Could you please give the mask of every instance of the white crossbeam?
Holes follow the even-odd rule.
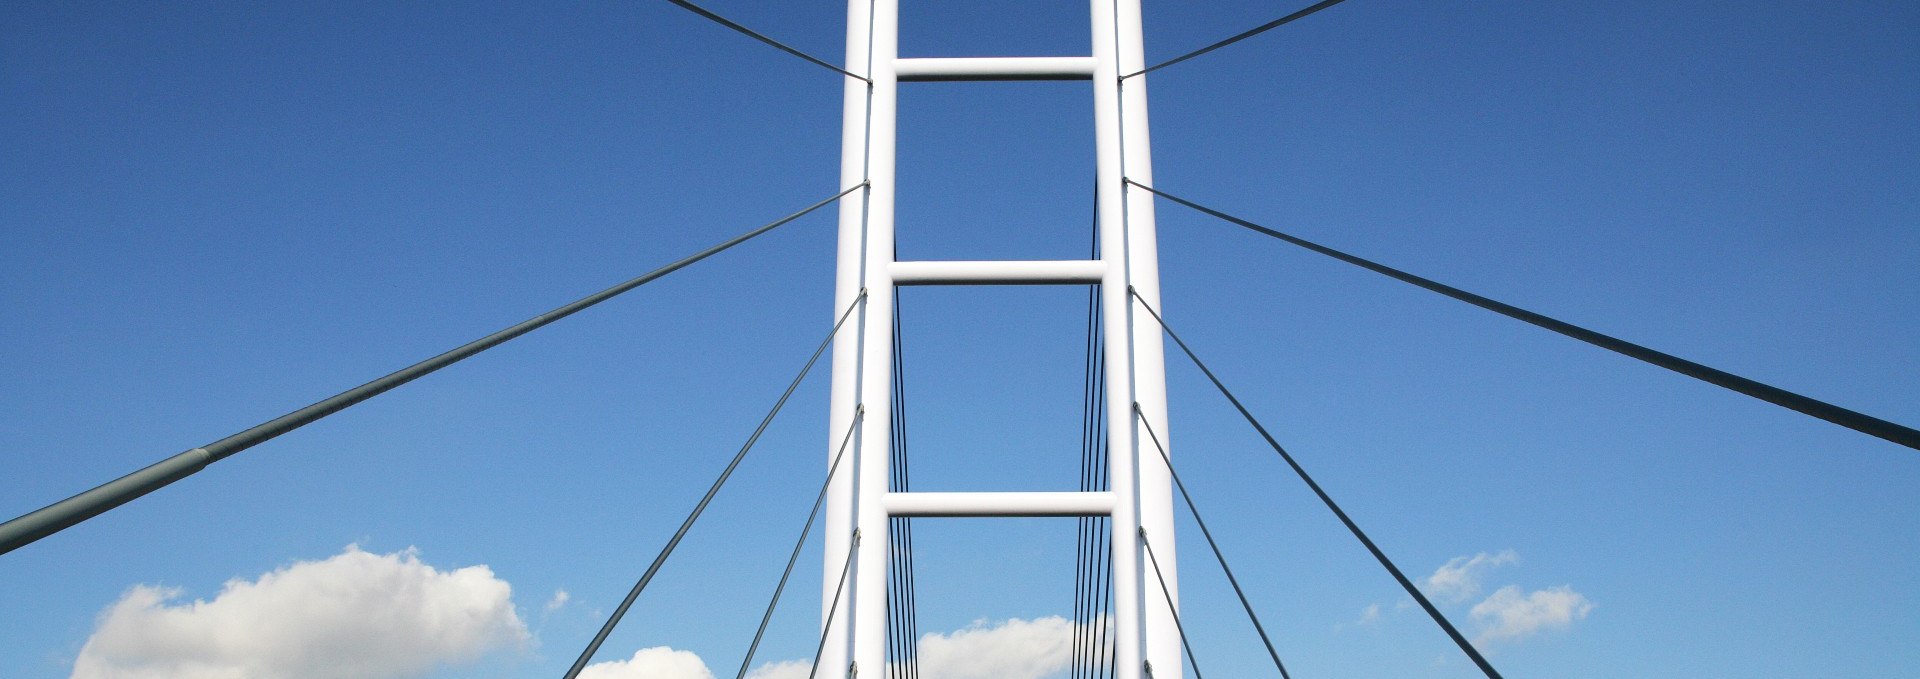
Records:
[[[1028,260],[1024,261],[915,261],[890,263],[888,270],[896,285],[1013,285],[1086,284],[1101,283],[1107,269],[1106,263],[1096,260]]]
[[[986,57],[982,58],[921,58],[895,59],[894,66],[900,82],[956,81],[1091,80],[1097,61],[1091,57]]]
[[[883,503],[889,515],[897,517],[1026,517],[1103,516],[1110,515],[1115,504],[1115,495],[1110,492],[891,492],[884,497]]]

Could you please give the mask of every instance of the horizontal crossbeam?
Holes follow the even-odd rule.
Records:
[[[895,59],[894,64],[898,80],[904,82],[961,81],[1018,81],[1091,80],[1097,61],[1091,57],[990,57],[986,58],[921,58]]]
[[[894,262],[887,268],[896,285],[1014,285],[1093,284],[1101,282],[1107,268],[1105,262],[1098,260],[1018,260],[1012,261],[928,261]]]
[[[883,503],[888,515],[896,517],[1025,517],[1102,516],[1110,515],[1115,505],[1115,495],[1110,492],[907,492],[886,494]]]

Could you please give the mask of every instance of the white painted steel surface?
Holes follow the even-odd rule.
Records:
[[[888,268],[896,285],[989,285],[1092,284],[1102,282],[1107,268],[1106,263],[1098,260],[1030,260],[1026,261],[927,261],[895,262]]]
[[[1139,456],[1132,423],[1131,406],[1133,391],[1131,337],[1128,313],[1128,254],[1120,190],[1124,183],[1115,28],[1114,0],[1091,0],[1093,54],[1099,62],[1094,79],[1094,101],[1097,202],[1102,260],[1111,264],[1100,292],[1103,320],[1110,485],[1118,499],[1111,521],[1111,562],[1114,593],[1114,673],[1117,679],[1140,679],[1143,667],[1143,636],[1147,633],[1141,617],[1144,595],[1142,576],[1136,472]]]
[[[837,677],[847,665],[850,623],[845,606],[831,619],[827,618],[848,551],[853,528],[854,494],[854,463],[858,453],[850,448],[841,473],[834,474],[830,483],[823,527],[824,560],[820,615],[826,641],[821,648],[820,667],[825,668],[824,677]],[[839,448],[840,439],[853,424],[859,397],[857,393],[859,324],[850,320],[833,342],[829,414],[829,439],[825,464],[830,465]],[[867,205],[866,193],[840,201],[838,216],[834,310],[837,316],[857,299],[864,282],[861,255]],[[867,82],[845,77],[843,89],[843,144],[840,180],[845,187],[867,180]],[[851,0],[848,4],[845,70],[864,75],[870,71],[868,49],[869,3]]]
[[[886,609],[889,536],[888,518],[881,500],[888,491],[891,418],[892,303],[895,291],[887,269],[894,251],[897,82],[892,67],[897,55],[898,17],[897,0],[868,0],[872,6],[870,46],[872,67],[868,116],[867,163],[870,186],[862,268],[869,299],[861,315],[861,346],[859,350],[859,401],[867,409],[858,438],[854,508],[856,524],[861,538],[845,604],[851,616],[851,664],[827,671],[829,678],[844,672],[875,677],[885,675]]]
[[[894,65],[899,81],[1034,80],[1089,80],[1097,66],[1093,57],[991,57],[986,58],[916,58],[895,60]]]
[[[1110,492],[896,492],[887,494],[884,503],[890,515],[913,517],[1029,517],[1104,516],[1110,514],[1115,504],[1115,495]]]
[[[1116,678],[1141,679],[1144,661],[1151,659],[1157,679],[1181,678],[1180,641],[1168,604],[1141,558],[1139,531],[1143,525],[1155,536],[1166,581],[1175,585],[1171,492],[1165,467],[1143,452],[1132,408],[1137,400],[1144,416],[1166,437],[1163,350],[1157,326],[1135,323],[1129,285],[1157,306],[1159,291],[1151,195],[1125,191],[1124,178],[1150,183],[1144,77],[1118,79],[1142,66],[1139,0],[1091,0],[1092,58],[898,59],[898,0],[848,0],[847,70],[870,77],[871,84],[848,79],[844,99],[842,185],[869,181],[865,202],[842,201],[836,281],[836,309],[844,309],[864,288],[869,296],[855,323],[857,341],[839,341],[834,345],[831,429],[837,435],[851,425],[856,406],[866,408],[853,446],[853,474],[836,477],[829,502],[822,610],[831,609],[850,535],[856,527],[861,537],[840,614],[828,620],[819,676],[846,677],[864,667],[871,677],[885,672],[888,512],[904,515],[1033,516],[1110,514],[1111,520]],[[1111,491],[1102,493],[888,493],[893,294],[896,285],[1097,283],[1101,285]],[[893,262],[895,127],[898,80],[1007,80],[1091,78],[1094,92],[1100,259],[1092,262]]]
[[[1180,633],[1174,618],[1180,600],[1171,480],[1166,464],[1155,450],[1146,450],[1155,443],[1136,428],[1132,436],[1138,468],[1139,522],[1154,542],[1154,553],[1169,593],[1158,592],[1159,580],[1143,569],[1145,659],[1153,664],[1155,679],[1180,679],[1184,669]],[[1172,437],[1167,418],[1162,328],[1128,296],[1133,374],[1132,398],[1170,456],[1174,455]],[[1118,183],[1101,185],[1120,191],[1126,231],[1128,280],[1140,297],[1164,313],[1160,297],[1154,195]],[[1148,118],[1147,76],[1141,74],[1119,82],[1121,168],[1122,176],[1153,186]],[[1118,68],[1120,74],[1136,73],[1145,68],[1140,0],[1114,1]],[[1130,424],[1136,422],[1130,414],[1124,421]]]

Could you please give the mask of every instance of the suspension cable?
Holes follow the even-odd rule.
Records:
[[[889,666],[889,672],[899,679],[916,679],[918,675],[917,648],[917,599],[915,589],[912,544],[912,520],[908,517],[892,517],[889,522],[893,535],[889,542],[889,654],[898,660]],[[904,345],[901,294],[893,297],[893,325],[891,434],[889,441],[892,477],[890,483],[894,492],[910,491],[904,368]]]
[[[576,679],[625,614],[748,453],[833,340],[845,322],[867,297],[864,288],[836,321],[832,329],[816,349],[800,371],[697,504],[595,636],[564,675],[565,679]]]
[[[714,22],[805,60],[815,64],[842,74],[872,84],[870,79],[853,73],[773,39],[714,13],[686,0],[666,0]]]
[[[848,445],[864,416],[864,406],[856,406],[852,422],[837,449],[825,478],[813,504],[808,517],[796,542],[743,660],[736,675],[736,679],[744,679],[754,658],[782,594],[816,520],[826,495],[836,474]]]
[[[1173,619],[1180,637],[1182,645],[1186,652],[1188,662],[1194,671],[1195,679],[1203,679],[1197,663],[1197,658],[1190,645],[1189,636],[1185,631],[1182,622],[1166,581],[1151,547],[1146,528],[1140,527],[1139,532],[1140,540],[1152,566],[1157,580],[1168,604],[1168,609]]]
[[[1626,356],[1690,377],[1910,448],[1920,450],[1920,431],[1662,352],[1494,300],[1256,224],[1172,195],[1129,179],[1127,183],[1185,206],[1251,230],[1303,248],[1500,314]]]
[[[1343,1],[1344,0],[1323,0],[1323,1],[1262,25],[1200,49],[1123,76],[1121,80],[1141,75],[1208,53],[1312,14]]]
[[[1166,449],[1141,411],[1139,405],[1135,402],[1133,411],[1154,444],[1170,475],[1228,580],[1283,679],[1290,679],[1290,675],[1284,666],[1264,628],[1205,523],[1187,489],[1174,469]]]
[[[1491,679],[1503,678],[1480,653],[1414,585],[1336,503],[1233,394],[1164,320],[1159,313],[1130,287],[1129,293],[1151,315],[1167,334],[1266,441],[1377,560],[1422,607],[1459,647]]]
[[[1094,679],[1107,676],[1111,669],[1106,645],[1107,605],[1111,597],[1108,558],[1111,549],[1107,517],[1079,517],[1076,559],[1073,642],[1070,657],[1071,679]],[[1081,446],[1080,491],[1105,491],[1108,485],[1104,422],[1104,338],[1100,331],[1101,315],[1098,286],[1089,286],[1088,301]],[[1097,258],[1099,250],[1097,187],[1091,229],[1089,258]]]
[[[864,181],[825,200],[655,270],[346,391],[199,448],[191,449],[99,486],[0,524],[0,554],[6,553],[98,515],[197,472],[216,462],[354,405],[645,284],[779,227],[869,185]]]
[[[852,534],[849,546],[846,554],[842,572],[839,576],[835,591],[823,625],[821,635],[809,670],[808,679],[815,679],[821,655],[833,625],[838,608],[861,537],[860,531],[856,528]]]

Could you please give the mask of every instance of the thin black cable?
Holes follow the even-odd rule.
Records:
[[[1121,77],[1122,80],[1163,68],[1213,51],[1307,16],[1343,1],[1344,0],[1323,0],[1323,1],[1268,23],[1197,50]]]
[[[1094,657],[1096,643],[1093,628],[1096,606],[1095,570],[1099,547],[1096,517],[1081,517],[1077,520],[1073,631],[1069,675],[1074,679],[1091,679],[1096,665]],[[1097,387],[1101,366],[1098,361],[1098,349],[1101,340],[1099,314],[1099,289],[1097,285],[1088,288],[1083,390],[1080,491],[1095,490],[1100,463],[1096,458],[1096,413],[1103,407]],[[1090,221],[1090,258],[1098,259],[1098,187],[1096,182]]]
[[[841,574],[830,606],[826,616],[822,631],[810,669],[808,679],[815,679],[820,658],[829,634],[832,629],[834,620],[854,557],[860,542],[860,533],[857,528],[852,535]]]
[[[635,601],[748,453],[833,340],[844,323],[867,297],[864,288],[839,317],[831,330],[744,444],[731,460],[613,613],[566,673],[564,679],[575,679],[586,666]]]
[[[1155,309],[1130,288],[1129,293],[1160,325],[1168,335],[1267,442],[1377,560],[1422,607],[1459,647],[1491,679],[1502,679],[1501,675],[1366,535],[1250,412],[1167,324]]]
[[[712,12],[686,0],[666,0],[710,20],[781,50],[815,64],[853,78],[867,82],[871,85],[871,79],[853,73],[761,34]]]
[[[1184,484],[1173,467],[1169,455],[1150,424],[1141,412],[1139,405],[1135,403],[1132,410],[1154,444],[1170,475],[1238,598],[1250,619],[1283,679],[1290,679],[1290,675],[1286,669],[1266,632],[1223,555]]]
[[[1720,370],[1497,301],[1262,226],[1166,193],[1127,179],[1130,184],[1193,209],[1280,240],[1557,333],[1605,349],[1687,376],[1913,449],[1920,450],[1920,431]]]
[[[905,679],[911,679],[918,676],[917,649],[917,598],[915,590],[912,545],[912,522],[910,517],[896,517],[892,520],[896,537],[889,542],[897,561],[898,586],[895,592],[898,615],[894,623],[899,641],[895,656],[901,660],[893,670]],[[904,326],[901,295],[896,294],[893,299],[893,346],[892,435],[890,439],[893,479],[897,492],[908,492],[911,488],[907,434],[907,415],[905,391]]]
[[[752,662],[791,574],[807,540],[848,445],[864,416],[864,406],[858,406],[853,420],[837,449],[828,472],[790,556],[738,671],[735,679],[744,679]]]
[[[829,198],[672,263],[366,383],[209,444],[183,452],[99,486],[0,524],[0,554],[6,553],[98,515],[197,472],[216,462],[323,418],[679,270],[792,221],[868,185],[865,181]]]
[[[1147,535],[1147,530],[1143,527],[1139,532],[1142,546],[1148,556],[1157,580],[1169,606],[1169,611],[1174,621],[1189,663],[1194,671],[1195,679],[1203,679],[1197,664],[1197,657],[1190,646],[1189,637],[1185,631],[1175,603],[1152,550]]]

